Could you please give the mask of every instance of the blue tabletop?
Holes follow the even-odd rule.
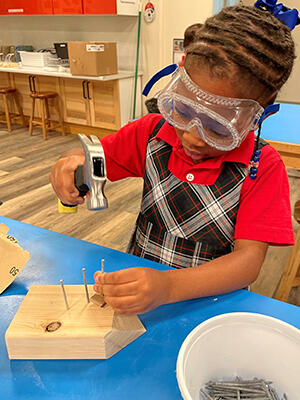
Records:
[[[289,143],[300,144],[300,105],[296,104],[280,103],[280,108],[279,112],[275,114],[268,117],[262,124],[261,137],[267,140],[277,141]]]
[[[17,238],[22,247],[30,251],[31,257],[27,265],[14,282],[0,296],[0,376],[1,398],[11,400],[40,399],[55,400],[66,399],[70,400],[95,399],[107,400],[122,399],[181,399],[176,379],[176,361],[181,344],[192,329],[205,320],[219,314],[233,312],[254,312],[276,317],[300,329],[300,311],[298,307],[243,290],[220,296],[193,300],[160,307],[139,317],[148,331],[108,360],[9,360],[5,345],[4,334],[29,288],[32,284],[58,284],[61,278],[67,284],[82,284],[82,267],[86,266],[88,283],[93,284],[93,273],[99,269],[101,259],[105,257],[105,270],[110,271],[135,266],[144,266],[159,269],[168,269],[162,265],[143,259],[16,221],[0,216],[0,223],[6,224],[10,229],[9,233]]]

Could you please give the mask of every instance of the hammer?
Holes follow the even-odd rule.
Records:
[[[82,146],[85,154],[85,161],[84,165],[78,165],[74,174],[74,183],[79,192],[79,196],[84,197],[90,191],[90,195],[86,200],[87,208],[92,211],[106,209],[108,205],[107,199],[104,193],[104,187],[107,179],[105,157],[104,150],[98,137],[92,134],[89,139],[85,134],[78,134]],[[58,209],[60,213],[72,213],[77,212],[77,205],[72,205],[64,204],[59,199],[59,204]]]

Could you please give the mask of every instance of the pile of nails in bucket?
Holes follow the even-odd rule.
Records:
[[[205,387],[200,389],[200,400],[232,400],[236,399],[241,400],[280,400],[280,398],[273,387],[271,386],[272,382],[261,379],[255,378],[252,380],[243,380],[238,377],[231,381],[210,381],[205,384]],[[285,393],[281,400],[288,400],[288,399]]]

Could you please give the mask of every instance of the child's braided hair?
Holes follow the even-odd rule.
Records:
[[[201,23],[196,23],[186,28],[186,29],[184,33],[184,37],[183,46],[185,50],[191,43],[193,43],[196,39],[197,41],[197,36],[199,29],[204,25]]]
[[[199,28],[196,35],[197,39],[186,50],[187,54],[184,65],[188,72],[195,67],[208,66],[212,75],[221,78],[233,77],[238,85],[241,80],[249,85],[259,84],[266,98],[273,93],[276,95],[291,73],[295,57],[295,48],[290,29],[270,13],[250,6],[224,7],[217,15],[207,19],[205,23]]]

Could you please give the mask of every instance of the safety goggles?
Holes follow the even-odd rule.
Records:
[[[163,89],[158,97],[158,106],[160,111],[163,116],[170,124],[179,129],[188,131],[195,132],[210,146],[219,150],[228,151],[238,147],[251,130],[255,130],[258,126],[264,113],[264,108],[257,102],[251,99],[247,99],[229,98],[216,95],[206,92],[193,82],[184,68],[178,68],[173,74],[172,78],[168,85]]]

